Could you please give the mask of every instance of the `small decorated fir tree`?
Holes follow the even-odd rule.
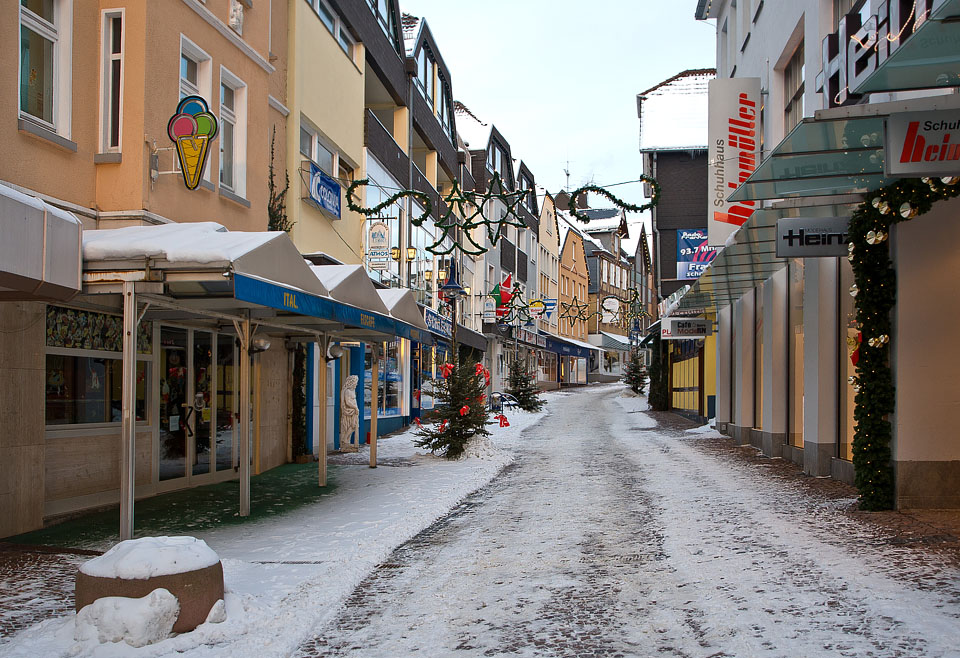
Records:
[[[485,436],[491,434],[486,428],[488,417],[485,391],[489,378],[489,373],[481,364],[469,361],[460,364],[455,347],[453,362],[441,365],[441,378],[436,381],[434,387],[435,408],[425,417],[426,423],[418,423],[420,427],[414,444],[451,459],[456,459],[462,455],[470,439],[476,436]]]
[[[539,396],[539,390],[533,376],[527,371],[524,363],[519,359],[515,359],[510,363],[507,386],[507,392],[516,398],[521,409],[529,412],[538,411],[542,408],[543,402]]]
[[[639,350],[635,350],[631,352],[624,377],[624,381],[633,392],[639,395],[643,394],[646,383],[647,373],[646,368],[643,366]]]

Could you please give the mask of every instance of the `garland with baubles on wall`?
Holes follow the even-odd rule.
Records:
[[[849,225],[849,259],[852,264],[855,281],[849,292],[855,298],[856,319],[862,339],[856,350],[856,375],[849,379],[856,393],[854,415],[856,423],[853,446],[853,462],[855,469],[855,484],[859,492],[860,509],[872,511],[894,509],[895,490],[891,448],[892,428],[887,416],[895,410],[895,392],[889,358],[892,311],[896,302],[896,274],[889,256],[888,234],[892,225],[925,214],[935,202],[960,196],[960,177],[903,180],[877,191],[854,212]]]

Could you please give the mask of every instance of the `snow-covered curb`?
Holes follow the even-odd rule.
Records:
[[[203,624],[194,631],[137,649],[124,643],[100,643],[94,638],[74,641],[74,614],[47,621],[24,630],[0,647],[0,654],[13,657],[57,656],[109,658],[124,656],[255,656],[262,658],[288,655],[318,627],[335,614],[355,587],[396,548],[448,513],[465,498],[490,482],[514,457],[514,446],[522,440],[521,433],[548,413],[550,404],[568,393],[545,393],[546,409],[533,414],[508,410],[510,428],[489,425],[492,435],[455,462],[424,453],[413,445],[415,429],[378,441],[378,456],[383,459],[400,459],[414,465],[370,469],[363,465],[340,467],[335,489],[317,502],[277,518],[195,534],[221,556],[226,586],[226,622]]]

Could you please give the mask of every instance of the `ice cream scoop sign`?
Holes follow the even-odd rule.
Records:
[[[186,187],[192,190],[197,188],[201,181],[205,167],[210,143],[218,134],[218,123],[216,117],[211,113],[205,100],[198,96],[186,96],[178,104],[176,114],[169,120],[167,129],[169,137],[176,145],[181,170]]]

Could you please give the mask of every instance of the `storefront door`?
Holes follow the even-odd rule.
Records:
[[[232,336],[214,334],[208,331],[162,326],[160,330],[159,379],[159,453],[158,478],[160,482],[206,477],[218,473],[232,472],[236,461],[236,378],[234,370],[237,354]]]

